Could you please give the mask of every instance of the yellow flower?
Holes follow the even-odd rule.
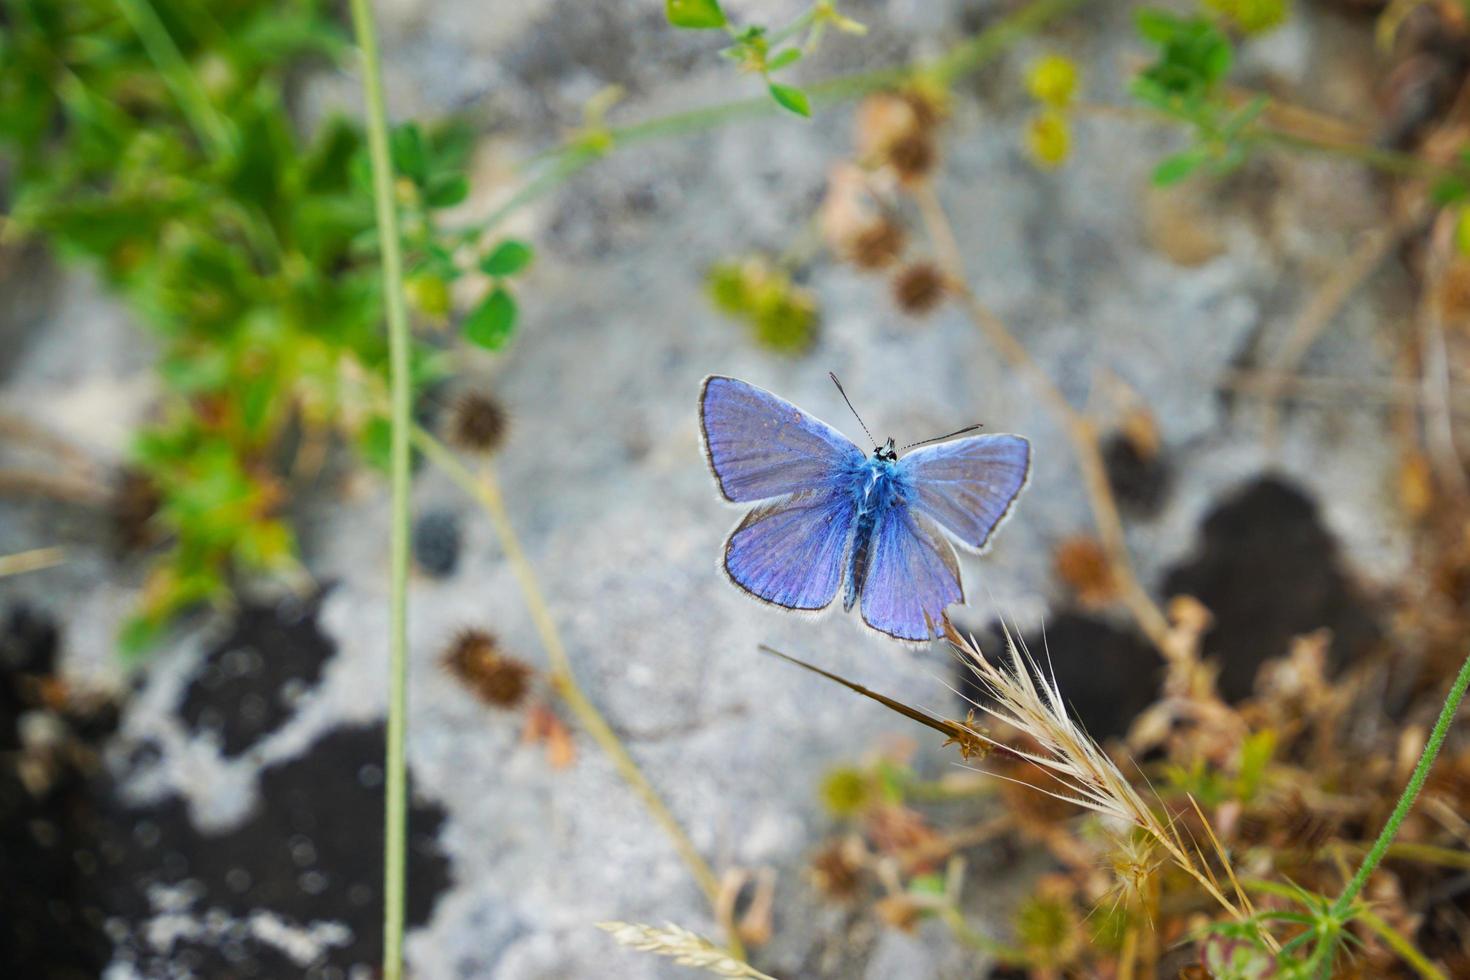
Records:
[[[1076,64],[1070,59],[1060,55],[1049,54],[1033,62],[1027,74],[1027,88],[1035,99],[1054,108],[1063,108],[1069,105],[1075,97],[1079,79],[1079,74]]]
[[[1046,110],[1033,117],[1028,124],[1025,137],[1027,151],[1033,162],[1044,169],[1053,169],[1065,161],[1070,152],[1070,133],[1065,115],[1055,110]]]
[[[1204,0],[1205,6],[1216,11],[1234,23],[1244,34],[1252,35],[1266,32],[1280,25],[1286,18],[1289,12],[1289,0]]]

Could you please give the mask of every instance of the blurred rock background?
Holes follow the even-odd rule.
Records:
[[[832,165],[852,154],[853,106],[822,107],[811,122],[776,115],[618,150],[515,215],[508,228],[538,245],[538,261],[518,290],[524,323],[510,351],[471,364],[510,410],[510,436],[496,463],[511,512],[584,685],[715,867],[775,870],[774,935],[751,958],[777,977],[973,977],[977,960],[934,921],[910,936],[819,898],[803,871],[830,822],[816,794],[823,773],[895,739],[917,739],[919,770],[942,775],[952,757],[881,708],[757,653],[770,643],[938,714],[959,715],[949,653],[890,644],[839,613],[817,620],[782,615],[739,596],[717,570],[721,543],[739,513],[720,502],[700,455],[695,407],[700,378],[712,372],[748,378],[853,434],[858,430],[826,376],[835,370],[875,434],[910,442],[972,422],[1029,436],[1036,448],[1032,485],[990,555],[963,559],[972,601],[961,621],[982,631],[1001,613],[1023,625],[1069,623],[1049,649],[1082,700],[1151,699],[1152,656],[1125,621],[1080,610],[1052,570],[1057,545],[1092,528],[1074,457],[1049,410],[953,305],[916,319],[897,310],[886,283],[815,251],[796,274],[820,305],[820,335],[802,357],[772,355],[710,305],[704,279],[714,263],[807,239]],[[1314,624],[1362,636],[1376,628],[1361,596],[1401,573],[1408,560],[1388,411],[1369,400],[1292,403],[1271,447],[1257,401],[1219,385],[1230,372],[1266,364],[1320,284],[1388,214],[1382,183],[1352,163],[1273,153],[1232,176],[1157,191],[1148,178],[1180,134],[1106,113],[1079,116],[1069,162],[1041,172],[1024,155],[1024,66],[1044,51],[1063,51],[1081,65],[1085,102],[1118,102],[1143,56],[1125,5],[1092,5],[1019,42],[957,88],[936,187],[954,222],[971,283],[1070,398],[1111,434],[1142,409],[1157,428],[1160,468],[1125,519],[1142,580],[1162,596],[1165,580],[1229,592],[1274,574],[1269,596],[1227,613],[1239,633],[1221,654],[1265,657]],[[62,544],[64,564],[0,581],[8,648],[29,673],[120,696],[120,717],[82,738],[100,760],[78,803],[91,814],[53,846],[85,850],[58,935],[81,935],[73,975],[144,976],[367,976],[378,946],[378,811],[387,619],[387,490],[373,474],[296,505],[306,566],[321,592],[186,621],[130,678],[113,639],[139,585],[138,569],[112,559],[95,506],[16,493],[0,497],[0,554]],[[414,480],[415,516],[441,511],[458,551],[447,575],[416,571],[411,588],[411,767],[414,802],[409,957],[417,978],[676,977],[681,969],[615,948],[593,922],[670,920],[713,936],[717,925],[667,840],[589,739],[574,730],[576,760],[560,770],[522,736],[521,716],[488,710],[441,668],[441,650],[466,626],[492,630],[508,652],[544,668],[538,637],[487,521],[441,473],[425,467]],[[612,119],[640,119],[760,91],[715,55],[710,36],[672,31],[654,2],[392,0],[381,5],[391,111],[401,117],[464,114],[481,128],[464,217],[487,213],[516,185],[518,168],[580,123],[583,104],[608,85],[623,89]],[[0,404],[109,466],[120,461],[153,393],[151,340],[90,275],[27,248],[0,255]],[[1284,28],[1246,47],[1240,78],[1357,123],[1375,115],[1370,30],[1334,5],[1300,4]],[[932,56],[995,19],[994,2],[852,2],[842,9],[870,26],[867,37],[832,36],[795,74],[799,80]],[[1388,375],[1385,333],[1412,301],[1407,273],[1391,260],[1347,304],[1305,362],[1313,373],[1372,379]],[[1030,864],[982,848],[972,856],[968,911],[1001,931]],[[344,70],[312,78],[299,105],[304,125],[356,99],[357,77]],[[1265,526],[1256,557],[1231,563],[1201,526],[1212,509],[1236,503],[1227,542]],[[796,4],[731,1],[740,16],[778,22]]]

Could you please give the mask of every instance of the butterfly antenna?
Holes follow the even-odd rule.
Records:
[[[916,447],[938,442],[969,432],[983,428],[983,424],[976,423],[962,428],[948,434],[924,440],[904,446],[901,451]]]
[[[859,423],[863,430],[875,447],[878,445],[863,421],[856,411],[837,377],[834,372],[829,372],[829,376]]]

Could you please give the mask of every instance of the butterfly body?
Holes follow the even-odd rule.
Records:
[[[982,550],[1024,487],[1029,474],[1030,446],[1023,437],[1007,435],[982,435],[926,447],[900,457],[891,439],[868,455],[834,429],[774,395],[738,379],[713,376],[705,380],[700,399],[701,427],[706,455],[719,488],[728,501],[758,503],[725,541],[724,568],[733,583],[757,599],[792,610],[820,610],[830,605],[841,588],[845,611],[859,604],[866,624],[897,639],[916,641],[940,635],[946,606],[964,599],[957,558],[946,534],[968,550]]]
[[[886,513],[895,507],[909,503],[909,486],[897,460],[883,455],[883,450],[876,450],[874,454],[866,459],[857,473],[853,485],[854,516],[850,540],[848,544],[843,605],[844,611],[850,611],[858,600],[867,570],[868,558],[874,534]]]

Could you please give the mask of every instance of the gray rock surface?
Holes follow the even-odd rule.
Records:
[[[800,875],[827,823],[814,796],[821,773],[893,732],[918,735],[878,707],[756,653],[761,642],[803,655],[897,697],[953,714],[947,654],[891,644],[840,613],[816,621],[785,615],[743,599],[717,571],[720,543],[739,513],[719,501],[699,451],[694,398],[706,373],[733,374],[774,390],[850,433],[858,431],[825,373],[836,371],[875,432],[913,440],[974,420],[1030,436],[1037,450],[1031,489],[990,555],[963,558],[978,623],[996,610],[1030,621],[1056,600],[1049,551],[1058,539],[1091,526],[1070,449],[1046,408],[955,308],[912,322],[893,309],[884,283],[821,258],[808,271],[823,312],[822,339],[810,356],[788,361],[760,351],[705,301],[701,275],[718,258],[783,246],[804,232],[830,165],[850,149],[850,110],[836,107],[810,123],[777,117],[618,152],[514,220],[541,244],[540,259],[521,289],[524,328],[506,356],[469,367],[487,373],[514,415],[512,436],[497,464],[513,517],[583,683],[714,865],[778,869],[777,935],[756,960],[775,976],[973,977],[976,963],[933,923],[909,938],[823,908]],[[1077,403],[1114,413],[1120,382],[1152,408],[1175,464],[1176,486],[1160,518],[1131,528],[1129,540],[1146,581],[1189,551],[1200,515],[1223,490],[1273,464],[1318,493],[1356,568],[1385,577],[1405,559],[1383,488],[1389,465],[1384,416],[1370,407],[1299,408],[1288,416],[1283,447],[1273,460],[1250,408],[1227,414],[1210,381],[1245,351],[1276,344],[1314,287],[1382,215],[1374,186],[1351,165],[1271,157],[1221,187],[1199,186],[1186,201],[1219,242],[1219,255],[1191,268],[1175,264],[1151,242],[1149,172],[1178,135],[1101,115],[1080,122],[1073,161],[1055,173],[1038,173],[1018,150],[1026,108],[1018,76],[1030,55],[1057,46],[1081,59],[1089,101],[1116,101],[1139,54],[1124,11],[1089,13],[1015,50],[960,90],[938,191],[951,211],[973,284]],[[411,593],[411,761],[417,792],[448,812],[441,838],[455,882],[407,946],[418,978],[674,977],[683,970],[612,946],[594,921],[675,922],[713,935],[709,910],[663,835],[587,737],[572,769],[549,771],[540,749],[521,745],[518,718],[487,712],[440,670],[437,652],[458,627],[483,624],[529,661],[545,663],[515,580],[487,523],[442,475],[427,470],[417,479],[414,504],[461,508],[467,533],[456,574],[441,581],[416,576]],[[398,0],[383,6],[392,103],[402,115],[470,109],[491,125],[472,211],[504,191],[504,169],[577,121],[580,103],[608,83],[629,91],[613,119],[636,119],[757,89],[714,55],[714,39],[668,31],[653,2],[484,4],[455,0]],[[330,728],[383,715],[387,616],[386,486],[369,478],[310,530],[312,574],[337,583],[322,619],[341,649],[293,719],[249,755],[232,760],[182,729],[170,709],[203,640],[189,634],[154,659],[124,721],[125,739],[157,739],[162,762],[129,791],[139,800],[180,792],[200,828],[227,828],[252,807],[259,767],[301,753]],[[131,322],[85,277],[68,271],[49,300],[46,329],[29,331],[0,393],[2,404],[45,421],[111,459],[146,405],[147,373]],[[73,674],[118,683],[109,639],[133,586],[85,552],[63,568],[0,583],[0,598],[33,600],[65,618]],[[867,39],[834,38],[806,77],[938,51],[995,12],[993,4],[851,4],[875,28]],[[1401,297],[1388,274],[1360,294],[1312,356],[1310,369],[1355,376],[1382,374],[1373,331]],[[1246,70],[1290,80],[1311,63],[1329,80],[1348,74],[1319,40],[1339,27],[1309,12],[1263,46]],[[4,504],[0,552],[49,542],[49,528],[34,512]],[[312,89],[314,108],[352,99],[355,79],[344,73]],[[1351,110],[1360,94],[1347,82],[1322,89],[1329,109]],[[730,2],[739,15],[770,16],[795,4]],[[919,762],[936,773],[952,760],[929,744]],[[970,891],[1006,892],[978,869]],[[1004,906],[990,897],[989,928],[1004,928]]]

